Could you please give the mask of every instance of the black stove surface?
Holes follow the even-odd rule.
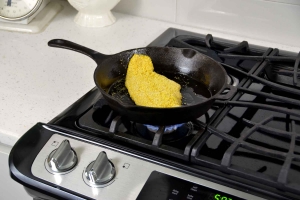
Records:
[[[121,116],[110,108],[97,90],[93,89],[88,96],[84,97],[49,123],[77,130],[85,134],[105,139],[130,148],[184,164],[194,169],[208,172],[224,180],[241,185],[249,191],[256,190],[271,196],[278,195],[296,199],[300,192],[300,110],[299,69],[294,65],[299,65],[300,54],[280,51],[276,49],[249,45],[247,41],[236,42],[215,38],[211,35],[203,35],[175,29],[169,29],[149,45],[151,46],[166,46],[182,48],[193,48],[213,58],[222,64],[228,75],[228,82],[237,87],[237,92],[230,100],[217,100],[207,113],[194,121],[182,123],[175,128],[171,127],[175,131],[167,131],[165,127],[154,127],[155,131],[144,125],[132,122]],[[280,57],[283,59],[274,61],[270,57]],[[244,60],[240,56],[246,56]]]

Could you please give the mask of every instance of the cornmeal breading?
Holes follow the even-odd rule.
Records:
[[[177,107],[181,105],[182,96],[180,92],[181,86],[177,83],[169,79],[164,76],[154,72],[154,68],[150,56],[144,55],[134,54],[129,63],[126,76],[125,85],[129,92],[130,96],[136,105],[151,107],[159,107],[163,108],[170,107]]]

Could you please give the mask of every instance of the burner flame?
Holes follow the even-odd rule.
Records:
[[[180,124],[179,124],[167,126],[165,128],[164,133],[170,133],[175,131],[180,127],[184,125],[184,123]],[[145,125],[149,131],[153,132],[157,132],[160,126],[149,125],[145,124]]]

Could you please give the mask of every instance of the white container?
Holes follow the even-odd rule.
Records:
[[[103,27],[108,26],[112,24],[116,21],[116,19],[111,12],[111,9],[115,7],[116,5],[120,0],[68,0],[71,5],[76,9],[79,11],[75,17],[74,20],[78,25],[86,27]]]

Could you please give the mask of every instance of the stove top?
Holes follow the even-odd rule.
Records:
[[[210,34],[206,35],[170,28],[148,46],[165,46],[181,48],[192,48],[213,58],[223,66],[228,75],[228,83],[234,86],[238,89],[230,100],[217,100],[206,114],[192,121],[172,126],[150,126],[133,122],[128,120],[110,108],[98,90],[94,88],[49,123],[51,125],[65,128],[79,132],[82,138],[105,141],[127,152],[133,151],[137,155],[158,160],[163,163],[171,163],[179,168],[190,172],[195,176],[204,176],[216,182],[266,198],[287,199],[298,199],[300,192],[300,142],[300,71],[298,67],[300,59],[300,54],[252,45],[246,41],[236,42],[214,37]]]
[[[215,39],[209,34],[205,36],[192,34],[175,30],[167,30],[160,38],[168,37],[168,32],[174,31],[175,35],[165,44],[161,43],[159,38],[149,46],[161,45],[182,48],[193,48],[200,52],[213,58],[222,64],[229,76],[227,81],[237,87],[237,92],[232,99],[225,101],[218,100],[205,115],[191,122],[187,122],[174,132],[168,134],[164,133],[164,127],[157,127],[157,132],[149,131],[147,127],[127,120],[113,111],[101,98],[84,114],[77,121],[78,128],[88,131],[92,134],[118,142],[122,144],[140,147],[142,151],[155,152],[192,163],[196,169],[203,166],[223,172],[222,176],[237,176],[239,180],[245,183],[250,181],[262,183],[268,186],[288,192],[300,194],[300,180],[296,177],[300,177],[300,110],[300,97],[299,82],[300,76],[294,76],[299,74],[297,67],[293,68],[292,65],[299,65],[300,56],[283,52],[282,55],[278,49],[266,48],[251,46],[245,41],[238,43]],[[288,57],[295,60],[284,60],[269,61],[268,56]],[[241,59],[240,55],[253,56],[255,60],[249,58]]]

